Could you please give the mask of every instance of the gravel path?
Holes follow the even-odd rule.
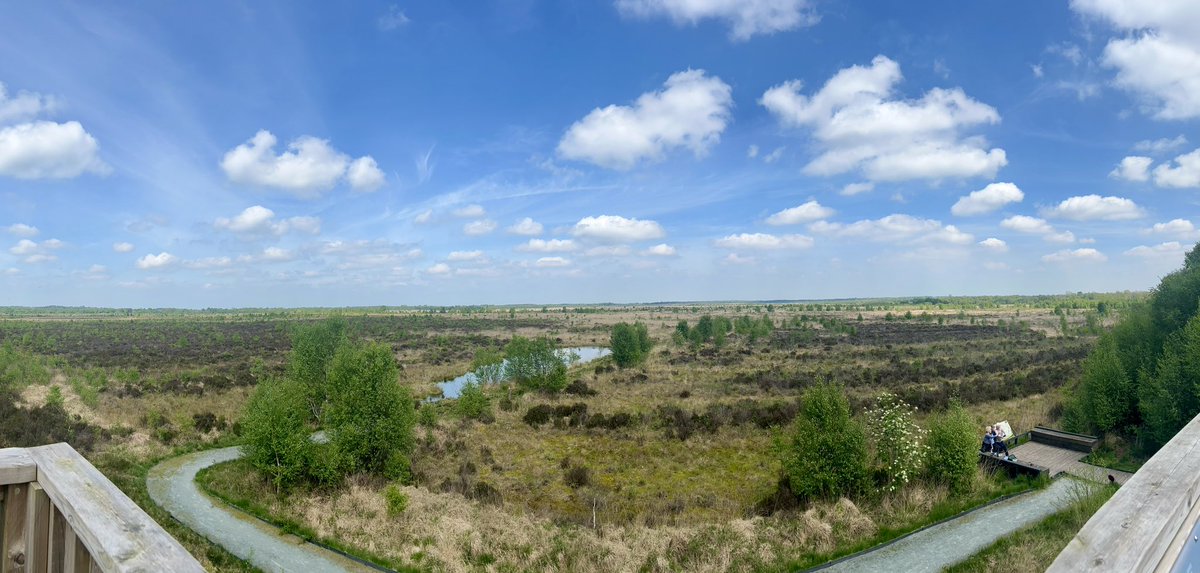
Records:
[[[1014,497],[918,532],[889,545],[832,565],[820,571],[825,572],[879,572],[900,573],[936,572],[966,559],[990,545],[1000,538],[1043,519],[1064,507],[1074,499],[1078,487],[1093,487],[1083,481],[1063,478],[1055,480],[1044,489]]]
[[[216,464],[236,459],[242,456],[239,446],[188,454],[167,460],[153,467],[148,473],[147,484],[151,498],[183,524],[266,572],[378,572],[351,559],[308,543],[297,537],[281,533],[279,529],[209,497],[201,491],[194,478],[200,470]]]

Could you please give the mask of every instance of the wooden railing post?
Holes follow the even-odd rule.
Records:
[[[35,483],[30,486],[30,501],[27,520],[30,528],[27,534],[28,559],[27,565],[29,573],[48,573],[50,514],[51,504],[49,498],[41,486]]]
[[[3,558],[0,564],[3,573],[26,573],[28,558],[27,536],[28,530],[29,484],[15,484],[6,486],[4,523]]]

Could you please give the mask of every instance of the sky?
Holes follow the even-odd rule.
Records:
[[[214,0],[200,3],[4,2],[0,35],[0,305],[78,305],[120,307],[226,307],[515,304],[844,298],[927,295],[1033,294],[1150,289],[1200,237],[1200,3],[1190,0],[1016,0],[1011,2],[802,0],[558,0],[354,2]]]

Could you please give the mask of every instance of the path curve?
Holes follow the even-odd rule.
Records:
[[[1047,488],[1013,497],[917,532],[895,542],[825,567],[816,568],[823,573],[848,572],[933,573],[963,561],[1007,535],[1035,523],[1064,508],[1079,497],[1077,488],[1100,487],[1080,480],[1062,478],[1054,480]]]
[[[378,573],[378,571],[344,556],[309,543],[296,536],[282,533],[279,529],[209,496],[201,491],[195,479],[198,472],[210,466],[241,458],[241,447],[228,447],[188,454],[163,461],[149,470],[146,483],[150,497],[180,522],[242,559],[267,572],[333,572]]]

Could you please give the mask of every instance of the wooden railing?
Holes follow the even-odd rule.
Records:
[[[1048,571],[1058,573],[1078,571],[1115,572],[1169,571],[1176,567],[1184,549],[1193,542],[1193,529],[1200,516],[1200,415],[1186,425],[1133,475],[1089,520],[1056,559]]]
[[[67,444],[61,443],[41,447],[0,449],[0,564],[0,573],[93,572],[200,572],[204,569],[180,544],[86,460]]]

